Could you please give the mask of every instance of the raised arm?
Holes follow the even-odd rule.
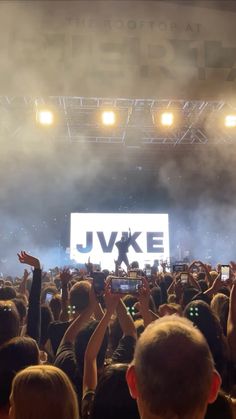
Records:
[[[207,289],[204,293],[206,295],[211,299],[212,299],[212,298],[218,291],[222,286],[221,278],[221,274],[219,274],[214,281],[211,287]]]
[[[93,271],[93,263],[91,263],[90,258],[90,256],[88,259],[88,263],[85,263],[85,265],[87,272],[88,275],[91,275]]]
[[[97,366],[96,362],[97,356],[101,346],[107,328],[112,315],[114,312],[119,301],[120,297],[119,295],[112,295],[107,288],[105,297],[106,307],[106,311],[91,337],[87,346],[85,354],[84,363],[83,388],[83,398],[88,390],[95,390],[97,383]]]
[[[195,288],[199,290],[199,292],[201,292],[201,288],[198,282],[190,272],[188,275],[188,277],[189,283]]]
[[[129,227],[129,233],[127,239],[126,238],[126,243],[129,245],[131,241],[132,237],[131,230]]]
[[[29,297],[29,303],[27,321],[27,326],[26,331],[27,335],[39,342],[40,336],[41,321],[40,308],[41,285],[42,279],[42,273],[40,265],[40,261],[36,258],[28,254],[24,251],[22,251],[18,254],[18,258],[20,263],[27,264],[33,267],[34,269],[33,273],[33,277],[31,289]]]
[[[27,285],[27,281],[30,273],[29,272],[27,269],[24,269],[24,272],[22,280],[19,286],[19,292],[24,295],[28,298]]]
[[[140,290],[138,297],[140,304],[140,312],[142,316],[144,323],[144,325],[145,327],[153,321],[153,317],[152,313],[149,309],[150,294],[150,290],[149,285],[147,279],[143,277],[142,280],[143,284],[141,289]]]
[[[200,261],[198,261],[199,266],[203,268],[205,272],[205,274],[207,278],[209,284],[211,284],[212,278],[211,276],[207,265]]]
[[[229,310],[227,326],[227,337],[231,355],[231,358],[234,363],[236,362],[236,284],[234,283],[231,289],[229,306]]]
[[[134,322],[131,316],[128,312],[126,307],[123,301],[120,298],[118,305],[116,309],[117,315],[123,334],[123,336],[132,336],[133,338],[137,339],[137,335],[135,327]]]
[[[72,277],[69,270],[69,269],[64,268],[60,274],[60,277],[62,289],[62,308],[60,316],[60,320],[63,321],[67,321],[69,320],[68,307],[68,284]]]

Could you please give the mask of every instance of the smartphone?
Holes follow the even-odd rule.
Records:
[[[115,294],[137,294],[142,285],[142,280],[138,279],[133,279],[125,277],[119,278],[121,277],[115,277],[111,278],[111,292]]]
[[[186,264],[182,263],[176,263],[178,264],[173,265],[173,272],[182,272],[186,271]]]
[[[188,283],[188,273],[181,273],[180,276],[180,280],[182,285],[184,285]]]
[[[102,295],[105,289],[105,283],[106,275],[102,272],[93,272],[91,275],[91,276],[93,279],[93,284],[94,290],[96,295]]]
[[[151,277],[152,273],[152,272],[151,268],[146,268],[145,273],[147,277]]]
[[[47,292],[46,294],[45,301],[48,305],[52,299],[54,295],[55,294],[51,292]]]
[[[230,266],[228,265],[221,265],[221,278],[222,282],[224,282],[228,280],[230,276]]]

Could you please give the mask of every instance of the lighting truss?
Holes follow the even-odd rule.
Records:
[[[49,135],[59,140],[83,143],[96,143],[119,144],[129,147],[147,147],[151,145],[167,145],[171,146],[199,144],[232,143],[236,138],[235,131],[229,130],[223,125],[219,127],[216,122],[226,107],[236,112],[233,106],[222,101],[213,101],[157,99],[141,99],[82,97],[64,96],[40,97],[18,97],[0,96],[0,133],[7,133],[10,137],[27,136],[27,129],[32,134],[32,127],[29,122],[34,120],[35,105],[52,106],[57,113],[57,127],[52,127],[51,131],[40,135]],[[178,112],[181,116],[181,123],[166,131],[155,125],[154,118],[155,113],[169,110]],[[119,115],[119,124],[105,129],[97,115],[105,109],[111,109]]]

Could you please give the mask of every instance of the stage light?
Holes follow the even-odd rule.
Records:
[[[53,124],[54,122],[54,115],[52,111],[48,110],[44,109],[46,110],[38,110],[36,113],[36,120],[39,124],[48,126]]]
[[[232,115],[226,115],[225,118],[225,122],[224,120],[225,127],[230,128],[235,128],[236,126],[236,115],[230,114]]]
[[[161,124],[164,126],[169,127],[173,125],[174,121],[174,114],[171,112],[163,112],[161,115]]]
[[[102,114],[102,121],[103,125],[107,126],[111,126],[115,124],[116,122],[116,116],[114,112],[112,111],[103,111]]]

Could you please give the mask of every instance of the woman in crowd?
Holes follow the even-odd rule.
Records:
[[[77,397],[69,378],[59,369],[53,366],[44,365],[35,366],[29,367],[19,372],[13,380],[11,396],[10,397],[10,410],[9,415],[10,419],[79,419]]]

